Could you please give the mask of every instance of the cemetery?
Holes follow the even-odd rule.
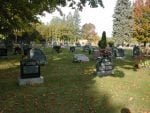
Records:
[[[6,112],[14,112],[12,113],[20,112],[20,110],[27,112],[31,111],[38,112],[49,111],[53,113],[55,111],[60,112],[68,110],[68,112],[73,112],[71,111],[79,112],[83,110],[88,113],[90,108],[91,109],[97,112],[115,113],[119,113],[117,111],[124,107],[124,103],[128,102],[130,107],[135,111],[140,109],[147,110],[149,109],[149,101],[150,97],[148,92],[149,90],[149,67],[145,68],[142,68],[137,71],[134,70],[134,63],[132,55],[134,51],[130,50],[125,50],[126,57],[122,60],[123,59],[117,59],[113,57],[100,57],[94,60],[91,55],[80,50],[75,51],[75,53],[69,52],[68,49],[63,49],[62,54],[52,53],[48,50],[51,48],[45,48],[43,52],[47,56],[48,62],[45,66],[41,66],[35,59],[26,59],[19,61],[20,58],[14,56],[7,60],[3,59],[0,59],[0,87],[1,91],[0,96],[0,100],[4,100],[0,102],[0,109]],[[85,63],[71,63],[74,54],[77,55],[86,55],[90,60]],[[143,65],[148,64],[150,61],[146,60]],[[131,104],[134,102],[139,104]],[[137,94],[138,91],[141,94]],[[108,91],[111,90],[111,92]],[[119,103],[116,102],[119,101]]]
[[[150,0],[84,0],[26,0],[2,0],[0,6],[1,6],[0,15],[0,113],[150,113],[150,32],[150,17],[148,16],[150,13]],[[65,8],[68,10],[63,10]]]

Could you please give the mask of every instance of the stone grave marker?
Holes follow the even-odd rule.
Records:
[[[31,49],[31,48],[28,44],[24,44],[23,47],[23,52],[26,57],[29,53]]]
[[[7,55],[7,49],[4,43],[5,42],[0,42],[0,57],[6,57]]]
[[[38,64],[36,60],[32,59],[22,59],[24,60],[20,61],[20,75],[18,79],[19,83],[19,85],[25,85],[30,84],[43,83],[43,77],[41,75],[40,69],[40,65]]]
[[[125,54],[123,49],[121,48],[115,48],[114,47],[113,52],[114,57],[121,59],[125,57]]]
[[[21,54],[22,52],[20,45],[21,44],[15,44],[14,47],[14,54],[16,55],[17,54]]]
[[[53,50],[54,50],[58,53],[60,53],[61,46],[57,45],[55,45],[54,47],[53,45]]]
[[[30,50],[28,58],[29,56],[30,59],[34,59],[35,60],[41,65],[47,64],[47,59],[45,55],[42,50],[35,48],[34,48]]]
[[[110,57],[100,57],[97,61],[96,65],[96,69],[97,75],[108,75],[113,74],[112,69],[113,71],[112,61]]]
[[[74,62],[88,62],[89,60],[89,59],[86,55],[82,54],[74,54],[73,61]]]
[[[70,48],[70,52],[75,52],[75,46],[71,46]]]
[[[133,57],[141,56],[140,55],[140,50],[139,46],[134,46],[133,49]]]

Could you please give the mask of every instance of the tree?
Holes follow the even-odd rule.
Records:
[[[131,4],[129,0],[117,0],[117,1],[114,12],[113,19],[114,17],[113,22],[113,37],[116,43],[118,43],[129,42],[132,37],[132,28],[133,24],[132,13],[132,9]]]
[[[81,21],[79,11],[77,8],[74,12],[73,16],[74,22],[74,27],[75,33],[74,34],[76,38],[76,40],[80,38],[80,33],[81,29],[80,31],[80,25]]]
[[[98,45],[101,49],[105,49],[107,46],[106,33],[107,32],[103,31],[101,40],[99,41]]]
[[[82,26],[82,30],[80,31],[82,31],[82,35],[83,39],[89,40],[88,41],[88,43],[93,44],[91,43],[96,44],[98,42],[99,38],[99,37],[95,31],[95,25],[91,23],[87,23],[89,24],[85,24]]]
[[[133,14],[134,21],[133,32],[134,30],[133,34],[133,38],[134,38],[138,41],[144,43],[144,46],[146,46],[146,43],[149,42],[150,42],[150,23],[149,25],[150,21],[150,1],[148,0],[144,1],[146,0],[137,0],[134,2],[133,9],[134,7]]]
[[[36,15],[42,15],[44,10],[50,13],[51,13],[55,10],[57,10],[62,13],[59,7],[57,6],[61,6],[63,7],[67,5],[67,1],[68,2],[70,3],[69,7],[74,8],[76,5],[78,9],[82,10],[82,9],[85,5],[88,2],[91,7],[98,7],[98,5],[101,5],[103,7],[102,1],[100,0],[80,0],[79,2],[75,2],[74,0],[69,1],[71,0],[0,0],[0,20],[0,34],[4,34],[6,35],[15,31],[13,30],[23,30],[27,27],[32,25],[29,25],[34,22],[38,22],[38,19]]]

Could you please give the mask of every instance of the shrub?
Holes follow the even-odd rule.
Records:
[[[106,33],[107,32],[103,31],[101,40],[98,42],[98,46],[103,49],[105,49],[107,46]]]

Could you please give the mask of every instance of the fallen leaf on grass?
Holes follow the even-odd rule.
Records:
[[[132,101],[133,99],[133,97],[131,97],[127,100]]]

